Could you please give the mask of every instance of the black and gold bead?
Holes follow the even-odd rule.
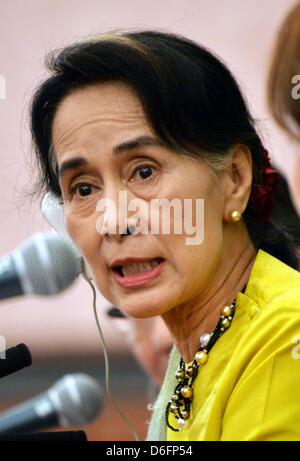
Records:
[[[207,364],[209,352],[219,337],[230,327],[235,310],[236,300],[229,306],[222,307],[220,318],[216,327],[212,334],[205,333],[201,336],[200,341],[201,346],[195,355],[194,361],[189,367],[185,368],[185,364],[182,358],[181,358],[179,367],[175,374],[176,379],[178,382],[173,395],[166,408],[165,418],[167,426],[172,430],[176,432],[180,431],[185,426],[186,422],[190,417],[190,409],[192,402],[194,392],[192,387],[195,379],[197,376],[199,367]],[[169,422],[169,412],[177,419],[178,429],[173,427]]]

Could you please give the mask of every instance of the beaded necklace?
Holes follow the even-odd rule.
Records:
[[[232,304],[224,307],[221,311],[221,315],[217,324],[214,330],[211,334],[207,333],[202,334],[200,338],[200,347],[195,355],[192,365],[186,368],[184,360],[180,359],[179,369],[176,371],[175,376],[178,382],[171,399],[167,404],[165,416],[167,426],[173,431],[178,432],[182,430],[190,416],[190,409],[193,397],[193,384],[198,374],[199,366],[206,364],[208,357],[208,353],[219,338],[230,327],[235,312],[236,298]],[[173,427],[169,422],[169,416],[171,412],[177,420],[178,429]],[[246,285],[242,291],[244,293]]]

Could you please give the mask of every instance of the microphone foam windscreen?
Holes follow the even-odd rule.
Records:
[[[103,396],[101,388],[95,379],[82,373],[76,373],[74,374],[66,375],[51,388],[49,389],[48,394],[54,405],[60,418],[60,426],[76,426],[85,424],[93,420],[98,414],[102,405]]]
[[[54,295],[64,290],[72,284],[82,270],[81,264],[81,260],[67,241],[53,232],[46,232],[44,233],[37,233],[14,252],[13,259],[18,269],[18,273],[22,273],[21,279],[23,283],[24,293],[32,293],[40,295]]]

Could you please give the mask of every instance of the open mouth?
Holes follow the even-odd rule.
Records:
[[[150,260],[146,261],[142,261],[130,263],[127,263],[123,265],[112,267],[113,271],[120,275],[122,277],[134,276],[152,271],[161,264],[164,260],[163,258],[157,258]]]

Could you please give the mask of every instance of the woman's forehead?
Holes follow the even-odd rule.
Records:
[[[55,114],[54,121],[62,121],[67,112],[73,112],[73,116],[87,115],[92,112],[99,114],[99,116],[107,117],[111,114],[113,117],[116,112],[119,116],[140,117],[144,117],[142,106],[138,98],[130,87],[121,82],[105,82],[107,83],[95,84],[76,89],[63,98],[59,104]],[[80,110],[75,111],[80,108]]]
[[[91,142],[91,136],[97,139],[101,138],[102,142],[125,142],[129,136],[142,134],[141,129],[143,130],[143,134],[150,134],[151,131],[140,103],[136,96],[124,84],[111,84],[95,85],[75,91],[67,96],[60,104],[55,115],[52,128],[52,139],[54,148],[56,152],[62,148],[66,149],[71,144],[85,138]]]

